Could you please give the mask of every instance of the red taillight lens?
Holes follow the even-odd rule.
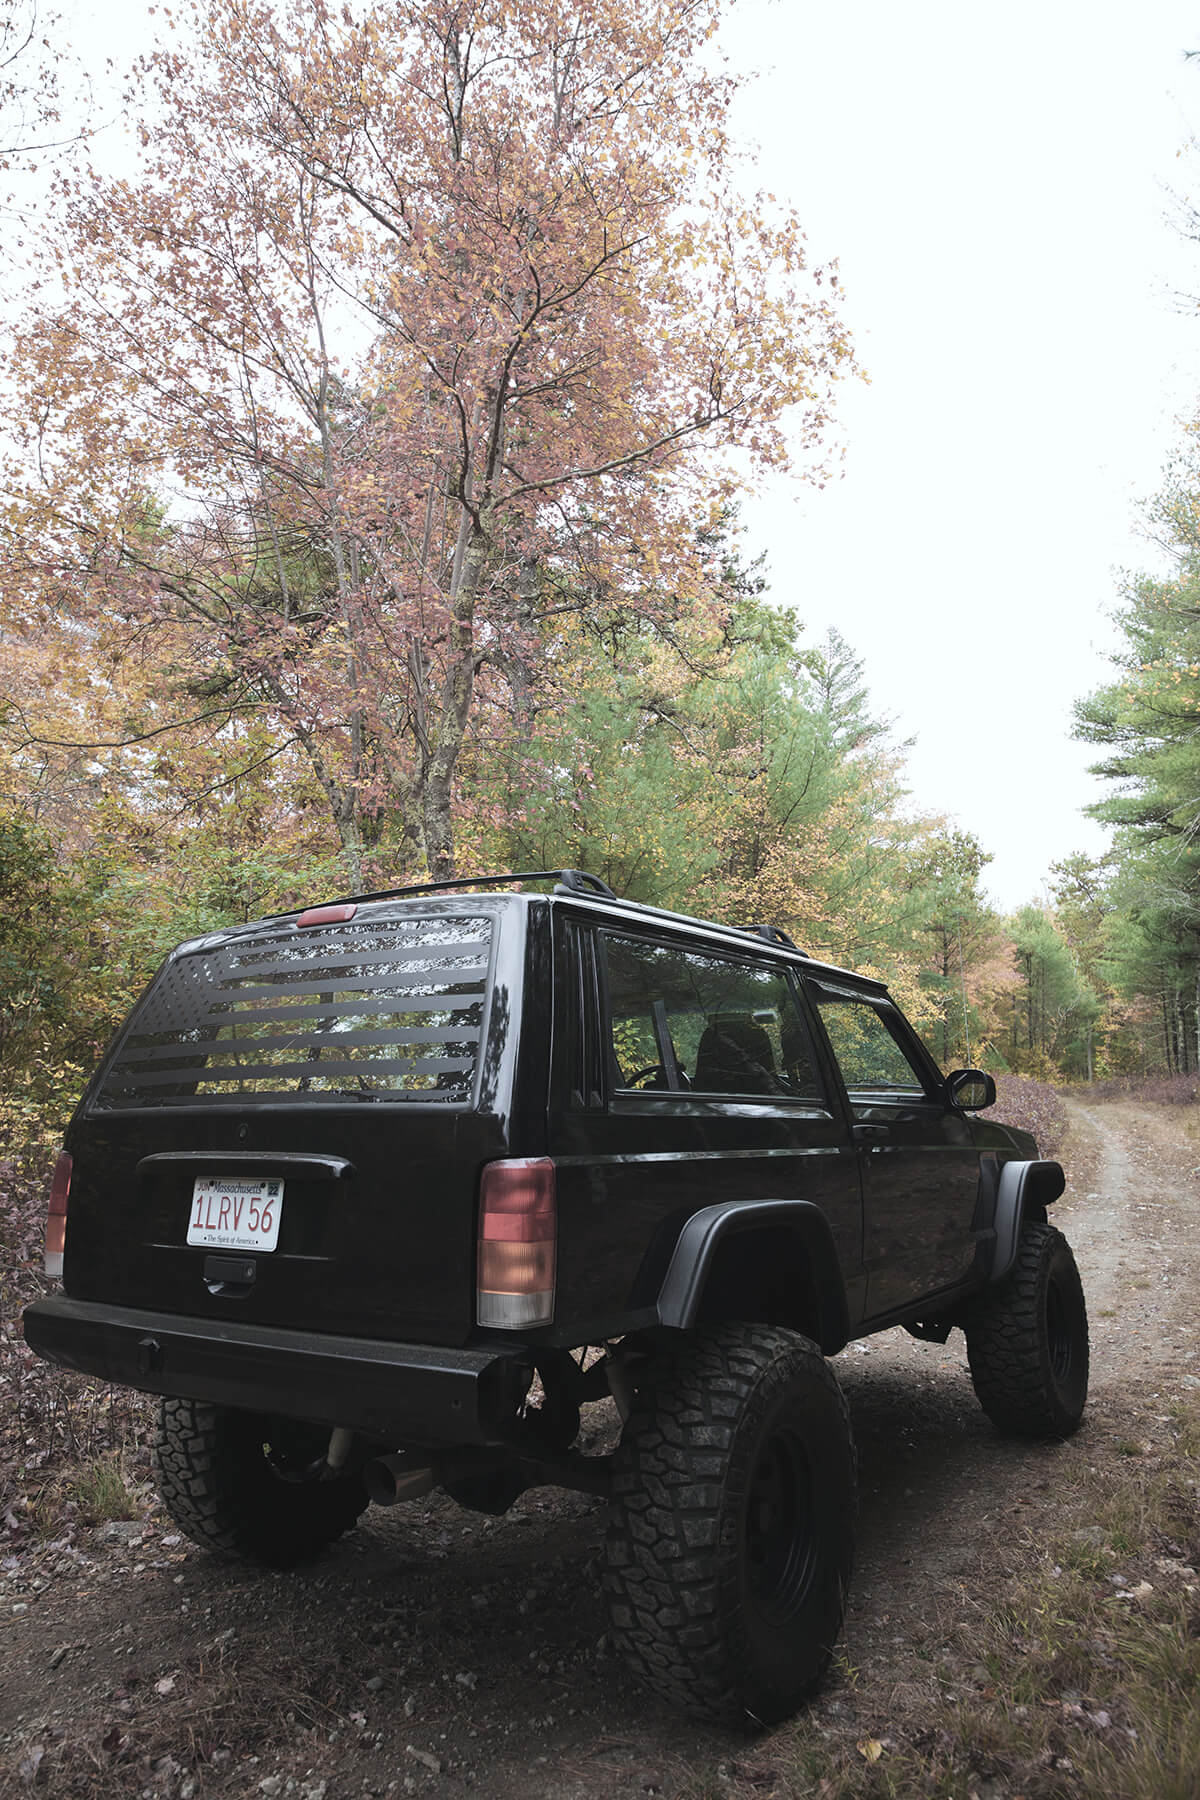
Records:
[[[297,928],[301,928],[347,922],[355,916],[358,906],[353,903],[342,903],[307,909],[300,914],[296,921]]]
[[[53,1175],[48,1206],[45,1241],[44,1268],[47,1275],[56,1278],[62,1278],[68,1203],[73,1165],[72,1155],[63,1150],[58,1157]]]
[[[486,1164],[481,1180],[477,1277],[477,1321],[480,1325],[516,1328],[548,1323],[553,1319],[557,1231],[555,1169],[550,1158],[513,1158]]]

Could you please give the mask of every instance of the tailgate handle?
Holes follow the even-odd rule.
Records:
[[[205,1258],[203,1269],[203,1278],[210,1291],[215,1294],[229,1291],[244,1292],[256,1281],[256,1260],[252,1257],[233,1257],[226,1255],[210,1255]]]
[[[215,1149],[203,1151],[178,1151],[154,1153],[143,1158],[136,1164],[136,1173],[141,1175],[172,1166],[230,1170],[237,1169],[258,1170],[313,1179],[346,1180],[354,1174],[354,1166],[348,1159],[332,1155],[288,1151],[272,1152]]]

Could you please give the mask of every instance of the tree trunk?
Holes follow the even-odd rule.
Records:
[[[474,609],[488,547],[488,538],[482,528],[470,527],[451,610],[441,708],[436,741],[424,783],[423,816],[426,859],[432,880],[452,880],[456,872],[453,812],[453,779],[471,708],[475,675]]]
[[[1176,984],[1174,1000],[1174,1008],[1179,1056],[1179,1066],[1182,1073],[1187,1074],[1191,1072],[1190,1047],[1186,1026],[1181,984]]]

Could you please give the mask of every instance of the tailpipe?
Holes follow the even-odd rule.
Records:
[[[422,1497],[431,1492],[435,1484],[434,1469],[422,1465],[408,1453],[398,1453],[370,1460],[363,1469],[362,1476],[370,1501],[381,1506],[388,1506]]]

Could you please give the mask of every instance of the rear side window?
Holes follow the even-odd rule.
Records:
[[[684,1090],[751,1097],[774,1096],[823,1100],[805,1029],[784,971],[643,941],[605,936],[607,983],[610,1008],[612,1081],[617,1088],[637,1091]]]
[[[175,957],[168,962],[132,1017],[104,1072],[92,1104],[99,1110],[257,1101],[321,1102],[356,1098],[467,1101],[478,1061],[491,954],[491,918],[442,916],[351,923],[315,931],[274,930]]]

